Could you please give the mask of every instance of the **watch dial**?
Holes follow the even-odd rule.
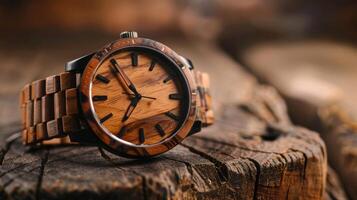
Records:
[[[140,48],[132,48],[114,53],[103,61],[98,67],[92,81],[91,92],[91,99],[93,106],[97,121],[107,134],[112,134],[116,140],[122,140],[134,145],[149,145],[156,144],[175,134],[177,130],[181,127],[187,116],[189,99],[187,85],[185,79],[178,68],[169,60],[160,54],[152,50]]]

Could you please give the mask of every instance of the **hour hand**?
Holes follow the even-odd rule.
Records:
[[[129,119],[130,116],[136,107],[141,98],[140,94],[139,96],[138,96],[131,100],[131,102],[124,115],[122,119],[122,122],[127,121],[125,120]]]
[[[115,70],[115,72],[119,73],[120,76],[124,82],[125,85],[133,92],[135,96],[138,96],[139,94],[136,89],[134,85],[130,80],[128,76],[126,74],[121,68],[118,63],[117,63],[115,59],[111,59],[110,61]]]

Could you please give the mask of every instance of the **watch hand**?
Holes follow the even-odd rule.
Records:
[[[141,98],[141,97],[140,93],[138,97],[137,95],[134,99],[132,99],[130,104],[125,113],[122,119],[122,122],[126,121],[130,116],[136,107]]]
[[[151,100],[156,100],[157,98],[143,95],[141,95],[142,98],[153,99]],[[135,96],[135,94],[131,94],[126,92],[122,92],[122,94],[126,94],[131,96]]]
[[[123,70],[121,68],[118,63],[117,63],[115,59],[111,59],[110,61],[113,66],[115,69],[119,74],[124,81],[125,85],[133,92],[135,96],[138,96],[139,94],[136,89],[134,85],[130,80]]]
[[[158,98],[146,96],[140,96],[143,98],[155,100]]]

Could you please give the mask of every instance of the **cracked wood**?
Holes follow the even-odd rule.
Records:
[[[356,124],[357,120],[357,96],[355,92],[357,68],[356,56],[357,51],[354,47],[346,44],[323,41],[301,41],[299,42],[279,42],[271,44],[257,45],[245,51],[243,58],[244,62],[250,67],[256,76],[273,85],[282,93],[286,100],[293,121],[298,124],[308,127],[319,132],[322,138],[326,143],[330,165],[335,169],[350,198],[357,199],[357,128]],[[293,76],[286,74],[294,74]]]

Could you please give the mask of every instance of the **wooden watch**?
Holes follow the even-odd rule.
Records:
[[[211,98],[209,92],[209,79],[208,75],[195,70],[191,61],[181,56],[166,46],[150,39],[138,37],[137,32],[122,32],[118,40],[111,43],[96,52],[67,63],[63,73],[38,80],[26,85],[21,92],[20,103],[23,125],[22,139],[24,144],[34,146],[56,144],[80,144],[97,145],[121,156],[133,158],[154,156],[170,150],[188,136],[198,132],[204,127],[213,123],[214,119],[211,107]]]

